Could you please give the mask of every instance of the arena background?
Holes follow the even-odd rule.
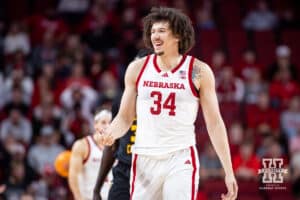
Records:
[[[156,1],[152,0],[8,0],[0,0],[0,7],[0,182],[7,186],[0,199],[20,199],[22,194],[26,193],[37,199],[72,199],[66,181],[54,172],[53,162],[58,153],[70,147],[75,139],[89,133],[91,129],[92,117],[95,111],[101,108],[110,108],[112,99],[122,90],[124,73],[128,64],[143,47],[141,36],[141,19],[154,6],[171,6],[181,9],[191,17],[196,33],[196,45],[189,53],[210,64],[216,76],[216,86],[221,109],[228,131],[234,169],[239,183],[239,199],[246,200],[272,199],[281,200],[300,199],[300,100],[299,95],[300,45],[299,0],[173,0]],[[201,176],[198,199],[219,199],[221,192],[225,192],[222,169],[214,151],[211,147],[200,111],[196,126],[196,135],[201,163]],[[278,173],[272,173],[275,178],[268,179],[266,171],[268,167],[277,168]],[[261,161],[267,158],[280,158],[273,166]]]

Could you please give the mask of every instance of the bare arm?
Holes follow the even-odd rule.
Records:
[[[144,58],[132,62],[128,67],[125,76],[125,89],[122,97],[120,106],[119,111],[117,115],[112,122],[108,129],[104,131],[104,135],[109,136],[104,139],[105,140],[104,144],[112,144],[114,140],[119,138],[123,136],[127,132],[131,125],[136,115],[136,99],[137,95],[136,86],[136,82],[137,78],[142,66],[145,61],[145,58]]]
[[[113,146],[105,146],[104,151],[103,149],[103,154],[100,167],[98,173],[98,175],[94,190],[93,200],[99,200],[101,199],[100,194],[101,188],[106,178],[108,173],[112,167],[113,164],[115,160],[114,153],[115,147]]]
[[[72,148],[72,151],[70,160],[69,171],[68,180],[69,186],[73,194],[75,200],[83,200],[83,198],[81,196],[78,183],[78,173],[79,175],[82,171],[83,163],[84,158],[87,153],[87,148],[84,140],[79,140],[75,142]]]
[[[226,129],[222,118],[220,112],[216,93],[215,86],[215,79],[212,70],[206,64],[196,61],[196,65],[198,66],[198,70],[194,70],[194,72],[198,72],[192,78],[199,80],[195,83],[197,86],[197,82],[200,86],[200,103],[202,108],[205,121],[209,136],[219,158],[221,162],[225,172],[225,180],[228,191],[228,194],[221,199],[235,199],[237,194],[237,187],[232,167],[231,158],[228,141]]]

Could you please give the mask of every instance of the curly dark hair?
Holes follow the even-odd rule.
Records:
[[[184,54],[186,53],[194,46],[195,42],[195,35],[193,27],[190,18],[179,10],[174,8],[162,7],[156,8],[158,7],[153,7],[148,15],[143,18],[143,39],[146,46],[147,47],[153,49],[153,47],[151,41],[151,30],[153,23],[157,22],[164,21],[168,22],[171,30],[174,35],[179,36],[180,41],[179,42],[179,49],[178,49],[180,54]]]

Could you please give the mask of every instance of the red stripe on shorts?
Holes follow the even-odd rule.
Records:
[[[195,177],[197,168],[196,165],[196,160],[194,148],[193,146],[190,147],[191,155],[193,169],[192,178],[192,189],[191,200],[194,200],[195,198],[196,189],[195,186],[196,188],[195,181]]]
[[[133,195],[134,191],[134,187],[136,175],[136,166],[137,154],[134,154],[134,157],[132,167],[132,171],[133,175],[131,187],[130,200],[132,200]]]

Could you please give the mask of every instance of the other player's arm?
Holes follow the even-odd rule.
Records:
[[[94,190],[93,200],[101,200],[101,197],[100,192],[103,184],[115,160],[114,154],[115,150],[116,143],[115,142],[113,146],[105,146],[103,152],[100,168],[99,168],[97,180],[95,185]]]
[[[69,169],[68,180],[69,186],[71,190],[75,200],[83,200],[83,198],[81,196],[78,183],[78,174],[82,172],[83,162],[85,157],[87,153],[87,147],[84,142],[86,142],[83,140],[77,140],[72,147],[71,157],[70,160]]]
[[[226,128],[220,113],[216,92],[215,85],[215,80],[214,75],[212,71],[209,66],[197,60],[196,59],[194,70],[194,79],[197,79],[196,83],[200,84],[199,88],[200,102],[202,108],[205,121],[209,136],[219,158],[221,162],[225,172],[225,181],[228,191],[227,195],[222,195],[222,199],[231,200],[236,199],[238,190],[232,167],[231,158],[227,136]]]
[[[104,143],[107,144],[112,144],[114,140],[119,138],[123,136],[127,132],[131,125],[135,117],[136,113],[136,96],[137,98],[136,82],[138,75],[141,69],[141,67],[144,63],[145,62],[145,58],[141,59],[137,60],[130,63],[127,69],[125,76],[125,89],[122,97],[119,111],[117,115],[112,122],[108,129],[104,130],[104,135],[109,136],[111,136],[105,139],[104,138]]]

